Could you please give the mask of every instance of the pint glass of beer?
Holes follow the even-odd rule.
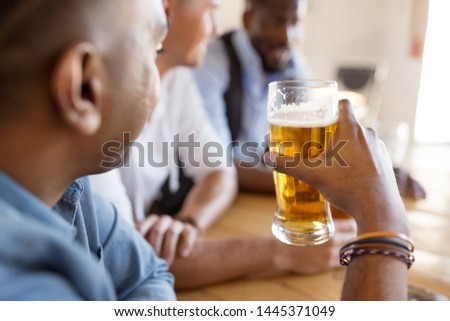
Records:
[[[299,162],[312,167],[320,165],[317,156],[327,147],[337,127],[338,116],[337,83],[333,81],[284,81],[269,83],[268,106],[268,120],[270,127],[270,150],[279,154],[293,157]],[[273,234],[282,242],[295,245],[314,245],[324,243],[332,237],[334,232],[334,226],[331,216],[329,204],[322,195],[309,185],[293,177],[274,171],[274,177],[277,201],[277,207],[272,227]]]

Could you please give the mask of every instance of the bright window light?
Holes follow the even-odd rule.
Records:
[[[448,15],[450,11],[450,1],[434,0],[430,0],[427,32],[424,53],[420,88],[418,102],[418,108],[416,120],[415,140],[419,143],[450,143],[450,40],[447,33],[450,29],[450,20]]]

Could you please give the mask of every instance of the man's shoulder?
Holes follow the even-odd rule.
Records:
[[[8,256],[14,256],[18,253],[26,254],[24,253],[35,254],[30,248],[39,247],[39,241],[47,242],[51,239],[57,242],[67,236],[65,234],[68,230],[60,230],[59,221],[54,222],[50,221],[46,222],[38,219],[34,219],[32,215],[27,215],[21,212],[10,204],[5,201],[0,199],[0,245],[0,252]],[[26,252],[16,251],[20,248]]]
[[[115,297],[111,286],[105,278],[99,265],[95,263],[82,247],[78,246],[74,240],[75,234],[69,236],[51,223],[38,220],[23,214],[17,209],[0,198],[0,283],[2,287],[0,291],[0,300],[72,300],[84,297],[88,299],[110,299]],[[83,291],[89,284],[96,288],[95,290]],[[87,269],[79,269],[80,265]],[[44,285],[47,289],[42,293]]]
[[[77,180],[74,184],[81,184],[83,187],[83,192],[78,205],[85,224],[84,228],[94,233],[101,233],[109,230],[117,219],[117,213],[114,207],[96,188],[92,183],[90,177],[84,177]]]
[[[16,208],[15,208],[10,204],[4,200],[0,198],[0,242],[5,236],[10,234],[10,230],[16,228],[21,229],[27,226],[23,224],[25,220]],[[0,249],[5,247],[1,246]],[[0,243],[1,245],[5,243]]]
[[[13,275],[19,271],[25,271],[29,267],[35,265],[40,261],[45,261],[50,255],[50,249],[49,245],[61,242],[64,235],[60,233],[50,225],[45,224],[28,216],[24,215],[15,208],[0,198],[0,209],[1,213],[0,218],[0,269],[2,278]],[[59,254],[54,253],[55,256]]]

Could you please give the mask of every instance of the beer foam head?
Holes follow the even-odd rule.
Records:
[[[337,122],[338,116],[333,107],[329,105],[315,101],[296,104],[290,104],[282,105],[276,110],[269,112],[268,119],[269,123],[274,125],[294,127],[323,127]]]

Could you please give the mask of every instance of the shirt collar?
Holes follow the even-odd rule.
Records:
[[[74,229],[70,221],[67,221],[61,217],[60,213],[58,213],[17,183],[14,180],[4,173],[0,171],[0,189],[1,193],[0,198],[15,208],[23,217],[33,219],[54,227],[65,234],[74,235]],[[84,186],[82,180],[80,179],[71,184],[66,190],[55,208],[62,202],[69,204],[71,204],[75,209],[83,193]],[[75,215],[77,211],[73,211],[73,215]]]

